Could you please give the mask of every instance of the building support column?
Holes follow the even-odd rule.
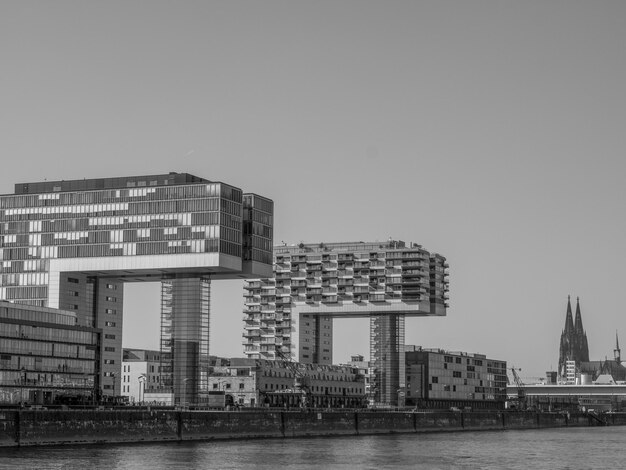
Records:
[[[386,314],[370,316],[370,357],[373,370],[370,387],[370,397],[376,404],[392,406],[404,406],[405,382],[405,314]]]
[[[208,387],[210,288],[210,280],[206,278],[197,278],[178,277],[162,281],[161,302],[161,386],[173,394],[173,404],[182,405],[199,402],[199,390],[207,391]]]

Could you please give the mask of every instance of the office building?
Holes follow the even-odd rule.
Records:
[[[332,363],[333,326],[332,319],[336,317],[356,318],[365,317],[370,318],[370,356],[374,372],[370,388],[373,402],[390,405],[397,405],[397,390],[404,386],[404,328],[406,316],[418,316],[445,315],[448,304],[448,264],[443,256],[429,253],[419,245],[390,240],[385,242],[324,243],[274,246],[274,277],[245,281],[244,353],[251,359],[276,359],[282,353],[292,360],[304,363],[328,365]]]
[[[186,402],[195,401],[199,390],[207,385],[210,283],[214,279],[236,279],[271,276],[273,209],[273,201],[254,194],[244,194],[240,188],[182,173],[156,175],[16,184],[14,194],[0,196],[0,298],[27,305],[75,311],[78,325],[103,330],[97,355],[97,389],[100,394],[121,395],[123,300],[124,282],[162,282],[161,317],[161,386],[173,393],[177,402],[184,392]]]
[[[481,409],[503,409],[506,401],[507,389],[506,362],[487,358],[485,355],[459,352],[452,352],[439,349],[428,349],[412,346],[407,348],[406,357],[406,376],[405,405],[421,408],[431,408],[446,409],[451,407]]]
[[[0,300],[0,404],[15,404],[20,403],[45,405],[50,404],[91,403],[94,398],[100,330],[91,327],[78,325],[76,313],[41,307],[15,304]]]

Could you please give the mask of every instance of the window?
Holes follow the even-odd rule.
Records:
[[[239,389],[241,390],[244,389],[244,383],[240,383],[239,385]]]
[[[116,310],[114,309],[105,309],[105,313],[110,314],[116,314]]]
[[[108,352],[115,352],[115,347],[105,347],[104,350]]]
[[[111,327],[115,327],[117,323],[108,321],[106,323],[105,321],[105,326]]]
[[[78,279],[69,277],[68,280],[69,283],[77,283],[75,284],[79,283],[79,280]]]
[[[431,382],[434,383],[438,383],[438,377],[434,376],[433,375]]]
[[[231,384],[229,383],[226,384],[226,389],[230,389],[231,388]]]
[[[111,334],[105,334],[105,338],[108,339],[115,339],[116,337],[115,335]]]
[[[116,297],[110,296],[106,296],[106,301],[115,302],[116,302]]]
[[[218,389],[218,384],[216,383],[213,384],[213,388],[214,390]]]
[[[105,359],[104,362],[104,364],[115,364],[115,361],[111,359]]]
[[[116,290],[117,286],[112,284],[108,284],[107,283],[106,288],[112,290]]]

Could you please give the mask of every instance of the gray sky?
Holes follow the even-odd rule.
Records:
[[[538,376],[557,365],[559,336],[564,323],[567,295],[579,296],[593,360],[611,356],[616,328],[626,341],[623,289],[625,283],[624,155],[626,128],[626,2],[620,1],[248,1],[0,1],[0,193],[11,193],[15,182],[115,176],[178,171],[226,182],[275,200],[275,241],[296,242],[399,239],[416,242],[449,258],[452,303],[446,318],[407,319],[407,344],[484,353],[523,368],[522,376]],[[242,356],[242,293],[239,281],[214,283],[211,354]],[[128,289],[125,346],[158,347],[158,297],[155,285]],[[335,363],[368,351],[367,321],[336,321]]]

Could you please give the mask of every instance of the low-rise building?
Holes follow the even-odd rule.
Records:
[[[97,400],[100,387],[96,359],[101,330],[95,328],[77,325],[76,313],[50,308],[16,304],[0,300],[0,403],[10,404],[25,403],[35,404],[72,403],[87,403]]]
[[[161,389],[160,384],[161,362],[160,351],[155,350],[133,349],[126,348],[123,350],[122,369],[121,394],[128,397],[130,403],[140,403],[147,401],[146,396],[156,393]]]
[[[425,349],[414,346],[406,348],[406,379],[405,402],[406,406],[415,406],[419,408],[432,408],[469,407],[479,409],[503,409],[505,404],[507,379],[506,372],[506,362],[487,358],[485,355],[460,352],[452,352],[439,349]]]
[[[346,366],[306,364],[276,360],[233,358],[225,372],[220,375],[212,375],[209,379],[209,391],[222,391],[232,398],[232,402],[241,406],[290,407],[300,407],[303,402],[303,395],[300,389],[296,387],[296,382],[302,383],[309,392],[309,407],[361,407],[366,403],[364,377],[357,368]]]

